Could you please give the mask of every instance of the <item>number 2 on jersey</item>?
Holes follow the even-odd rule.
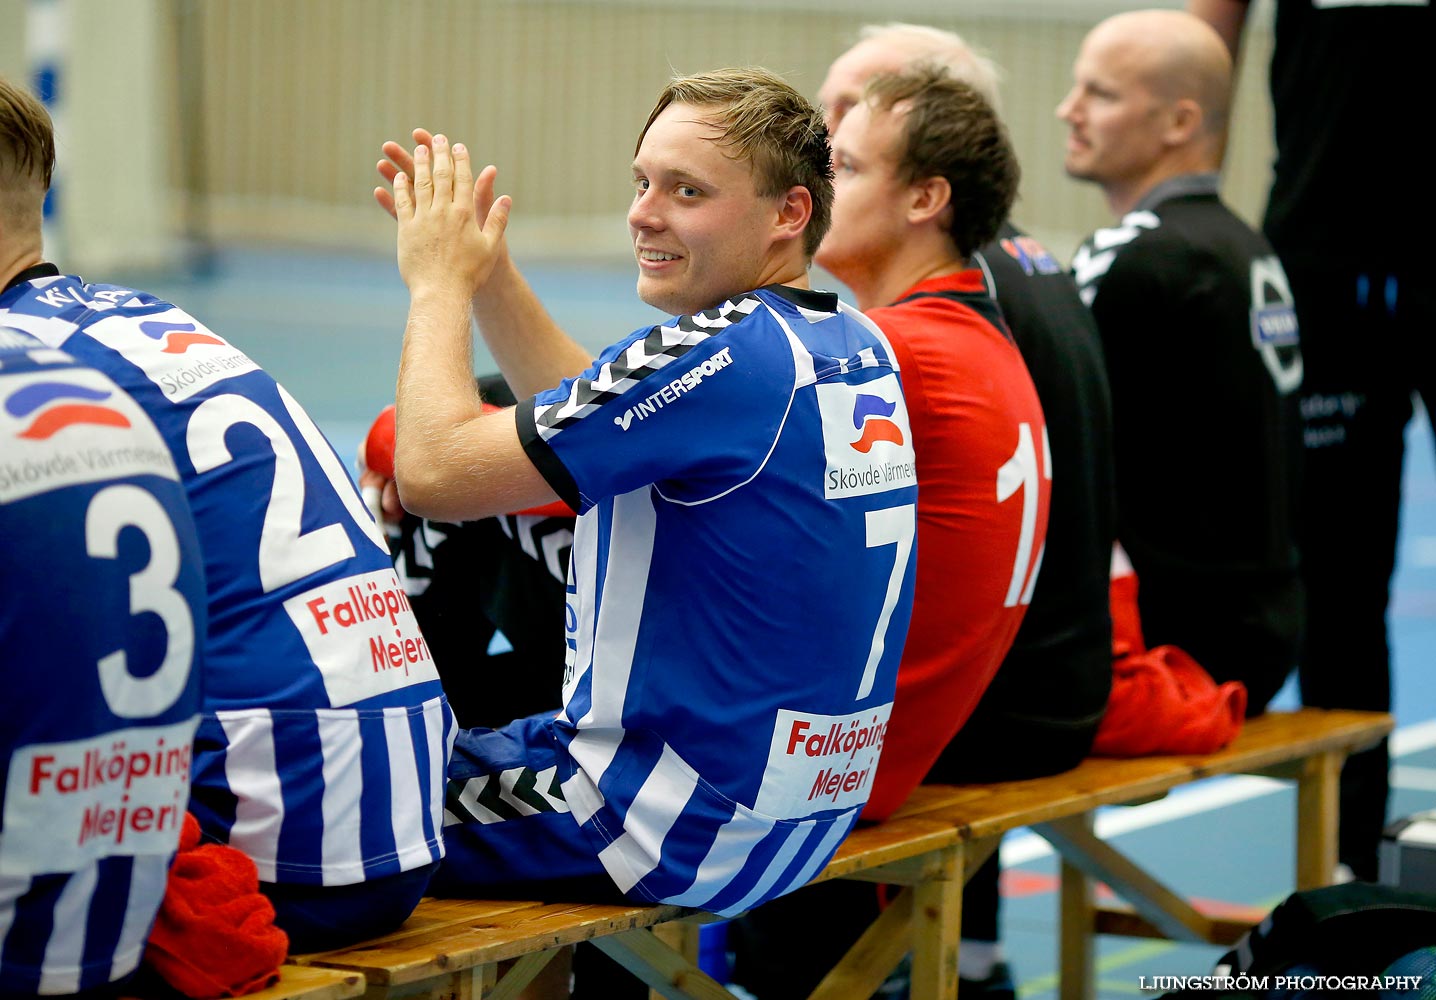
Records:
[[[268,438],[275,457],[272,486],[258,544],[258,563],[261,585],[267,593],[355,556],[355,551],[343,526],[336,522],[305,532],[300,528],[308,482],[295,442],[270,412],[246,397],[228,393],[206,400],[194,411],[187,429],[187,449],[197,472],[202,474],[234,460],[224,440],[229,429],[241,423],[252,426]],[[353,520],[376,546],[387,554],[387,548],[332,451],[302,409],[281,387],[282,401],[333,490]]]

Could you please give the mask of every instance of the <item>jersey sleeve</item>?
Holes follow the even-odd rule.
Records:
[[[640,330],[604,351],[586,372],[519,404],[517,418],[520,439],[530,459],[560,497],[581,513],[603,500],[654,484],[670,499],[691,504],[713,498],[744,483],[761,469],[777,438],[796,387],[794,354],[780,324],[756,295],[727,303],[719,309]]]

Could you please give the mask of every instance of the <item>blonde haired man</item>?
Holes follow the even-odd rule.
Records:
[[[886,729],[896,668],[910,611],[916,486],[908,421],[896,361],[884,335],[834,296],[808,288],[808,259],[824,233],[831,197],[829,153],[820,115],[786,84],[762,70],[728,70],[675,80],[661,95],[638,140],[629,221],[642,300],[676,313],[667,322],[641,328],[591,359],[550,321],[507,257],[503,239],[509,202],[493,198],[494,169],[472,176],[467,149],[419,131],[413,156],[387,145],[393,189],[377,195],[398,216],[399,267],[413,297],[398,386],[398,483],[405,505],[418,514],[466,519],[564,498],[579,512],[569,576],[569,658],[561,713],[460,734],[450,778],[449,854],[435,887],[447,893],[515,891],[608,894],[734,913],[801,885],[828,860],[866,803]],[[485,416],[469,371],[469,309],[522,403]]]

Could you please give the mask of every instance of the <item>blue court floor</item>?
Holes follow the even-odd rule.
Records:
[[[250,354],[301,401],[344,456],[352,456],[373,414],[390,401],[408,300],[392,259],[244,249],[220,251],[206,267],[189,274],[132,276],[137,284],[175,301]],[[1098,819],[1117,845],[1174,887],[1216,904],[1270,908],[1290,893],[1293,881],[1293,792],[1282,783],[1243,778],[1204,781],[1147,806],[1110,810]],[[1423,414],[1410,427],[1403,522],[1391,616],[1398,731],[1395,740],[1392,818],[1436,807],[1436,601],[1436,469],[1431,428]],[[1017,833],[1004,844],[1004,941],[1024,998],[1040,1000],[1056,996],[1056,864],[1042,842],[1031,834]],[[594,351],[628,332],[658,317],[635,298],[632,266],[560,266],[545,262],[524,269],[559,324]],[[1110,1000],[1141,994],[1139,976],[1207,974],[1221,948],[1107,938],[1100,948],[1099,997]],[[1276,704],[1296,705],[1295,692],[1289,685]],[[493,370],[491,359],[482,353],[475,359],[479,371]],[[124,280],[112,275],[85,275],[89,280]]]

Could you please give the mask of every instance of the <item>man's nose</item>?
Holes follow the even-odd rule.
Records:
[[[628,223],[630,227],[637,229],[662,229],[662,219],[658,209],[658,198],[651,188],[645,191],[637,192],[630,207],[628,215]]]

